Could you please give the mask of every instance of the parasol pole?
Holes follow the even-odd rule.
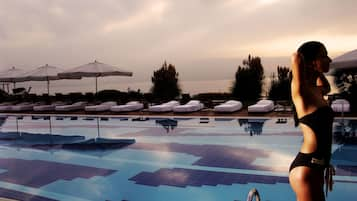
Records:
[[[47,87],[48,97],[50,95],[49,92],[49,78],[47,76]]]
[[[97,80],[98,76],[96,76],[95,79],[95,94],[97,94]]]
[[[96,139],[100,138],[100,127],[99,122],[99,118],[97,115],[97,138]]]
[[[49,87],[50,83],[49,85],[49,80],[47,80],[47,87],[48,97],[50,94]]]

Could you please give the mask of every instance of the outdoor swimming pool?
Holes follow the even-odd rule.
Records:
[[[302,140],[299,128],[293,127],[293,119],[279,118],[195,117],[159,117],[120,116],[115,117],[75,116],[20,116],[1,116],[0,121],[0,196],[21,200],[49,200],[82,201],[86,200],[107,201],[221,201],[246,200],[248,191],[253,187],[257,188],[263,201],[283,201],[296,200],[288,182],[288,167],[298,151]],[[329,193],[327,200],[355,200],[357,189],[357,145],[356,141],[357,119],[335,119],[334,128],[335,138],[333,146],[332,164],[338,168],[333,191]],[[117,146],[104,139],[134,139],[135,143],[125,146]],[[97,142],[108,142],[108,147],[80,143],[90,139],[97,139]]]

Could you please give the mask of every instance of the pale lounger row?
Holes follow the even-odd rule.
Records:
[[[179,105],[181,104],[177,101],[173,100],[162,104],[151,106],[149,106],[148,111],[151,112],[159,113],[162,112],[172,112],[181,113],[194,112],[202,110],[204,107],[204,106],[200,101],[196,100],[192,100],[186,103],[187,104]]]
[[[51,104],[39,105],[33,107],[33,110],[36,111],[54,111],[56,106],[66,105],[65,104],[67,103],[60,101],[58,101]]]
[[[140,102],[136,101],[132,101],[125,103],[127,104],[117,105],[118,104],[114,101],[108,101],[97,105],[87,106],[85,107],[85,111],[88,112],[97,112],[110,111],[108,110],[115,112],[127,112],[136,111],[140,110],[144,108],[144,104]]]
[[[22,103],[14,104],[6,104],[0,105],[0,112],[7,112],[14,111],[12,112],[28,111],[33,110],[33,107],[39,105],[43,103],[39,103],[23,102]]]
[[[144,109],[144,104],[140,102],[136,101],[131,101],[127,103],[122,105],[117,105],[116,101],[109,101],[105,102],[95,105],[87,105],[87,102],[83,101],[79,101],[71,104],[66,104],[63,102],[55,102],[51,104],[30,103],[26,102],[15,105],[11,105],[11,103],[5,104],[0,104],[0,112],[11,111],[28,111],[32,110],[37,111],[53,111],[64,112],[80,110],[84,110],[87,112],[101,112],[105,111],[120,112],[125,112],[138,111]],[[151,106],[149,106],[148,111],[153,113],[164,112],[186,113],[199,111],[204,108],[204,104],[197,100],[191,100],[185,104],[180,105],[178,101],[173,100],[162,104]],[[236,100],[230,100],[214,107],[214,112],[221,113],[230,113],[235,112],[241,110],[242,106],[243,106],[241,102]],[[248,107],[248,112],[268,112],[273,110],[274,106],[273,102],[269,100],[261,100],[256,104]]]
[[[26,102],[15,104],[12,102],[8,102],[0,103],[0,112],[7,112],[34,111],[63,111],[63,112],[79,110],[84,110],[87,112],[101,112],[105,111],[120,112],[125,112],[138,111],[144,109],[144,104],[137,101],[131,101],[123,105],[119,105],[114,101],[109,101],[94,105],[87,105],[87,102],[83,101],[76,102],[72,104],[67,104],[64,102],[59,101],[49,104],[44,104],[41,102],[36,103]],[[185,104],[181,105],[178,101],[173,100],[162,104],[150,106],[148,107],[148,111],[153,113],[168,112],[183,113],[194,112],[202,110],[205,106],[198,100],[192,100]],[[240,101],[234,100],[229,100],[214,107],[212,111],[219,113],[232,113],[241,110],[243,105]],[[260,100],[255,104],[248,106],[248,113],[265,113],[273,111],[275,107],[274,101],[265,99],[267,100]],[[331,107],[334,112],[350,112],[350,103],[344,99],[337,99],[332,102]]]
[[[87,101],[79,101],[71,104],[67,104],[64,102],[55,102],[51,104],[25,102],[17,104],[9,103],[4,103],[0,104],[0,112],[8,112],[31,111],[41,111],[39,112],[48,111],[68,112],[71,111],[84,110],[88,112],[96,112],[107,111],[109,110],[115,112],[124,112],[137,111],[144,108],[144,104],[137,101],[131,101],[123,105],[117,105],[115,101],[104,102],[100,104],[96,105],[87,105]]]
[[[337,100],[333,100],[331,104],[331,107],[334,112],[350,112],[350,105],[349,101],[348,101],[345,99],[335,99]]]

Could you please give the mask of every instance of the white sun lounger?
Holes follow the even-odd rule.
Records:
[[[248,112],[252,112],[263,113],[270,112],[274,110],[274,102],[271,100],[261,100],[256,103],[256,104],[248,106]]]
[[[13,102],[2,102],[1,104],[0,102],[0,106],[2,106],[13,105],[15,103]]]
[[[335,99],[337,100],[333,100],[331,104],[331,107],[334,112],[350,112],[350,105],[349,101],[348,101],[345,99]]]
[[[173,112],[193,112],[198,111],[203,109],[204,105],[198,100],[192,100],[187,103],[186,104],[173,107]]]
[[[234,100],[230,100],[228,101],[227,101],[221,104],[214,107],[214,112],[234,112],[240,110],[242,107],[242,103],[240,101]]]
[[[16,111],[14,112],[23,111],[28,111],[33,110],[33,107],[37,105],[39,105],[42,103],[36,103],[26,102],[22,102],[24,103],[20,103],[16,105],[11,106],[11,111]]]
[[[1,103],[0,108],[0,112],[6,112],[11,111],[11,107],[15,105],[14,104],[9,102],[5,102],[7,103]]]
[[[65,103],[61,101],[58,101],[51,104],[39,105],[33,107],[33,110],[36,111],[54,111],[56,106],[66,105],[65,104]]]
[[[69,111],[80,110],[84,109],[84,108],[86,104],[86,102],[84,101],[80,101],[72,104],[66,105],[55,106],[55,110],[58,111]]]
[[[151,112],[169,112],[173,110],[173,107],[180,105],[181,104],[177,101],[173,100],[162,104],[151,106],[149,106],[148,111]]]
[[[110,110],[114,112],[127,112],[140,110],[144,108],[144,107],[143,103],[141,103],[137,101],[131,101],[123,105],[116,105],[111,107]]]
[[[97,112],[106,111],[110,110],[111,107],[116,105],[118,104],[114,101],[106,101],[108,102],[104,102],[97,105],[85,106],[85,111],[90,112]]]

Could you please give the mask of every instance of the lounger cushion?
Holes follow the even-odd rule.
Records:
[[[248,112],[260,112],[264,113],[265,112],[269,112],[274,110],[274,102],[271,100],[261,100],[256,103],[256,104],[248,106]]]
[[[84,109],[84,108],[86,104],[86,102],[84,101],[80,101],[69,105],[64,105],[56,106],[55,109],[57,111],[71,111]]]
[[[6,112],[11,111],[11,109],[13,105],[1,105],[0,108],[0,112]]]
[[[143,103],[141,103],[137,101],[131,101],[123,105],[119,105],[113,106],[110,108],[111,111],[116,112],[127,112],[140,110],[144,108],[144,107]]]
[[[170,101],[159,105],[149,106],[148,111],[151,112],[169,112],[173,110],[173,106],[174,107],[179,105],[179,103],[180,102],[172,100],[174,101]]]
[[[176,112],[193,112],[197,111],[202,110],[204,106],[200,101],[196,100],[192,100],[187,103],[186,104],[173,107],[173,111]]]
[[[95,112],[104,111],[110,110],[111,107],[116,105],[116,102],[114,101],[108,101],[97,105],[87,106],[85,107],[85,111],[91,112]]]
[[[33,107],[37,105],[39,105],[42,103],[33,103],[29,102],[25,102],[23,103],[22,103],[15,105],[11,107],[11,111],[28,111],[33,110]]]
[[[214,111],[217,112],[234,112],[240,110],[242,107],[242,103],[239,101],[234,100],[231,100],[227,101],[221,104],[214,107]]]

